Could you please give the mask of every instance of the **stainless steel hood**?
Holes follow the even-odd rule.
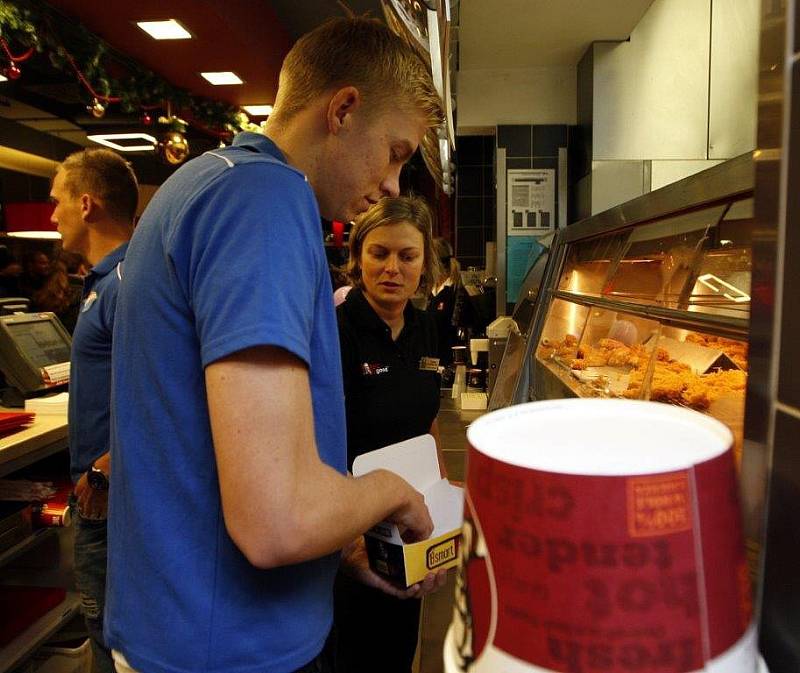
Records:
[[[418,52],[431,69],[434,84],[444,103],[446,117],[444,125],[430,131],[423,140],[421,150],[427,167],[442,190],[449,195],[453,192],[455,167],[451,158],[451,152],[455,148],[454,139],[453,109],[451,92],[450,47],[450,36],[451,20],[449,0],[381,0],[384,15],[390,28]]]

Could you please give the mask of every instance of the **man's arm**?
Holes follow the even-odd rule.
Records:
[[[205,372],[210,419],[217,463],[224,519],[231,538],[253,565],[266,568],[298,563],[339,550],[380,520],[392,520],[414,540],[429,537],[433,526],[422,496],[400,477],[383,469],[358,478],[347,478],[321,461],[316,448],[312,407],[307,369],[303,362],[283,349],[265,346],[247,349],[210,364]]]

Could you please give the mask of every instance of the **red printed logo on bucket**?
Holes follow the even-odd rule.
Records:
[[[570,673],[632,672],[639,673],[682,673],[701,670],[706,662],[720,656],[740,640],[751,617],[739,571],[744,557],[731,451],[687,470],[643,477],[578,475],[527,469],[496,460],[470,448],[465,522],[452,633],[457,670],[473,673],[498,673],[498,668],[488,660],[499,651],[526,665]]]
[[[629,478],[627,483],[628,499],[628,529],[631,537],[650,537],[690,530],[692,526],[688,477],[686,471],[672,474]]]

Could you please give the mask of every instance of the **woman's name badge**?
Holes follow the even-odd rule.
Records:
[[[427,357],[422,357],[420,360],[419,370],[423,371],[427,371],[438,372],[439,366],[439,358]]]

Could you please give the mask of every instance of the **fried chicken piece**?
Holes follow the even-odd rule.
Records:
[[[710,405],[711,401],[708,388],[704,382],[700,381],[691,381],[681,395],[683,403],[696,410],[706,410]]]
[[[618,348],[616,348],[609,353],[608,360],[608,366],[637,366],[639,359],[634,354],[630,348],[625,346]]]

